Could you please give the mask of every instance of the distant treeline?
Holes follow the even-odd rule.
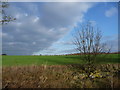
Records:
[[[118,52],[106,53],[102,52],[104,53],[96,53],[99,54],[120,54],[120,52]],[[86,55],[84,54],[78,53],[75,53],[71,54],[64,54],[67,55]],[[95,53],[90,53],[92,55],[93,54]],[[86,53],[86,54],[90,54],[88,53]]]
[[[96,53],[99,54],[120,54],[120,52],[116,52],[106,53],[102,52],[104,53]],[[74,53],[70,54],[61,54],[64,55],[86,55],[84,54],[78,53]],[[39,54],[41,55],[33,55],[36,56],[62,56],[60,55],[45,55]],[[8,55],[6,54],[0,54],[3,55]],[[95,53],[90,53],[91,54],[91,55]],[[89,53],[87,53],[85,54],[89,54]]]

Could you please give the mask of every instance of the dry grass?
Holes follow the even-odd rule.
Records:
[[[68,73],[71,73],[66,66],[44,66],[46,65],[42,66],[36,66],[32,65],[34,66],[25,66],[19,67],[21,66],[15,67],[7,67],[3,68],[3,88],[9,87],[12,88],[21,88],[19,87],[26,88],[49,88],[47,87],[52,88],[60,88],[62,87],[67,88],[70,86],[67,83],[67,81],[65,81],[67,77],[69,77],[70,74]]]
[[[88,78],[85,76],[84,67],[86,67],[85,65],[81,66],[75,65],[67,65],[69,66],[61,65],[54,65],[48,66],[44,65],[38,66],[33,65],[31,66],[19,66],[3,67],[2,74],[3,72],[2,82],[3,86],[1,87],[6,88],[75,88],[73,87],[78,88],[109,88],[113,87],[114,88],[118,88],[120,85],[119,80],[118,82],[119,78],[118,76],[120,76],[118,72],[119,70],[120,72],[120,65],[116,64],[106,64],[104,65],[98,65],[97,70],[101,69],[102,72],[106,72],[109,73],[105,75],[109,75],[108,76],[100,78],[99,77],[93,78]]]

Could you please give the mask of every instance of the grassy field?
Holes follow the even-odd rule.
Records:
[[[80,56],[70,55],[68,56],[2,56],[2,65],[5,66],[11,66],[26,65],[40,65],[44,64],[51,65],[60,65],[75,64],[83,64],[86,62],[82,60],[81,60]],[[99,64],[103,64],[107,63],[105,64],[112,63],[120,63],[119,59],[118,54],[110,54],[105,58],[102,57],[102,56],[98,58],[96,62]]]

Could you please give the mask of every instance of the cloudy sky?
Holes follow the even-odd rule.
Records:
[[[75,47],[72,43],[72,35],[74,31],[74,27],[87,21],[91,21],[94,25],[99,27],[103,34],[103,41],[109,43],[109,45],[112,44],[112,51],[116,51],[118,46],[117,42],[118,40],[118,12],[117,3],[115,2],[90,2],[92,3],[84,2],[55,2],[18,2],[12,2],[8,4],[10,5],[8,6],[10,7],[5,10],[7,14],[12,16],[18,19],[6,25],[3,25],[2,30],[2,52],[7,54],[10,55],[19,55],[48,54],[58,54],[75,53]]]

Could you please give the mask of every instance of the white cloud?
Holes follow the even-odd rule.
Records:
[[[110,17],[116,14],[118,11],[116,7],[113,7],[111,8],[105,12],[106,17]]]
[[[37,22],[39,19],[39,17],[35,17],[33,21],[33,22]]]
[[[118,43],[120,40],[120,39],[119,39],[117,34],[113,35],[103,37],[102,41],[103,39],[103,43],[104,41],[110,49],[111,47],[111,52],[117,52],[118,50]]]
[[[90,21],[89,22],[93,25],[91,26],[96,26],[97,22],[96,24],[96,21],[92,20]]]

